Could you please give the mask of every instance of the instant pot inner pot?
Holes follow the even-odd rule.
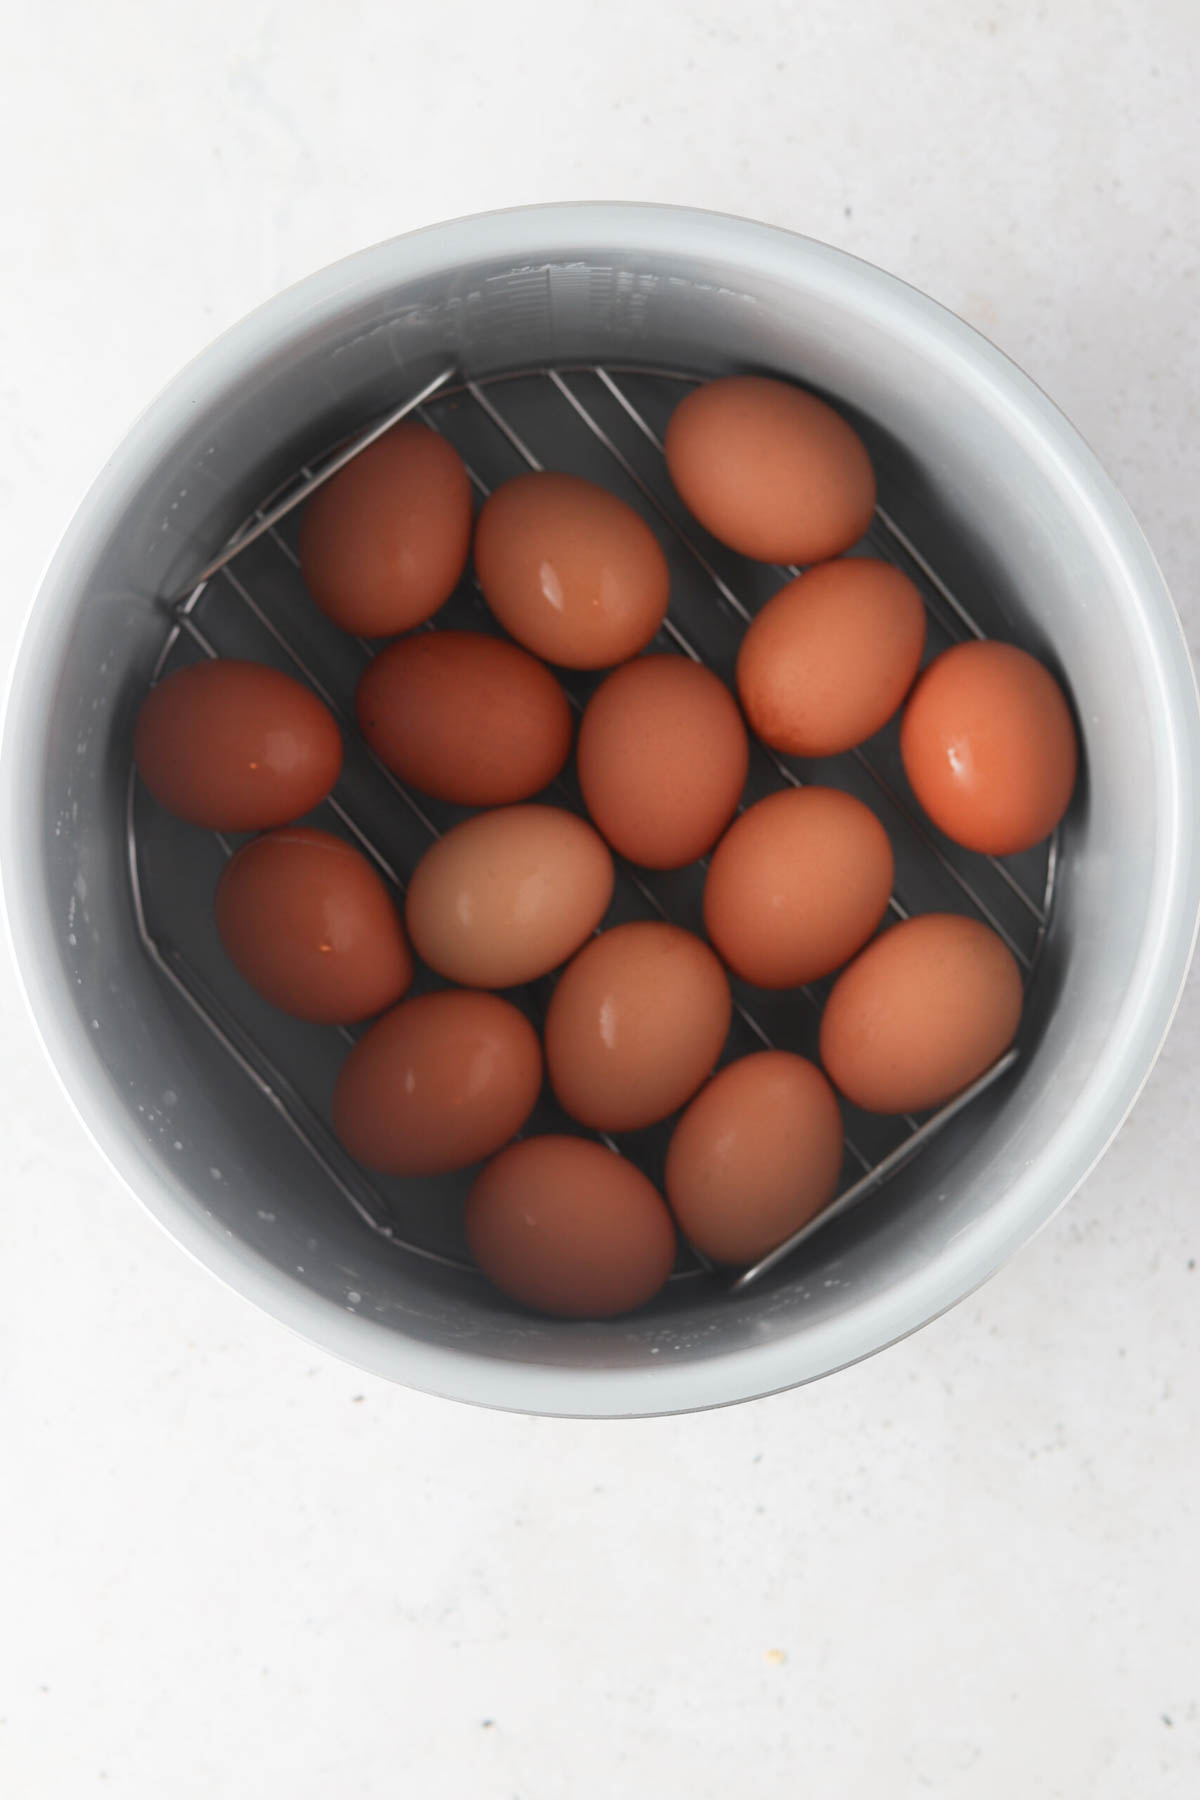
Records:
[[[1095,751],[1092,722],[1119,673],[1088,647],[1088,571],[1057,496],[1008,438],[1001,408],[967,410],[948,375],[890,337],[886,319],[761,281],[749,292],[734,270],[631,266],[600,256],[593,262],[452,271],[333,305],[212,387],[212,401],[166,438],[90,569],[72,636],[48,760],[48,881],[77,1005],[115,1091],[163,1174],[211,1233],[237,1240],[292,1280],[394,1332],[499,1358],[590,1368],[698,1358],[800,1332],[885,1288],[983,1216],[1047,1137],[1101,1045],[1136,952],[1140,919],[1098,903],[1096,878],[1119,820],[1132,853],[1152,847],[1153,821],[1138,817],[1135,771]],[[1085,778],[1056,845],[1000,862],[955,849],[923,822],[902,778],[894,724],[861,753],[803,765],[754,749],[747,802],[790,778],[836,784],[866,800],[887,827],[897,855],[896,914],[951,908],[987,919],[1013,946],[1029,982],[1018,1065],[869,1198],[743,1295],[684,1253],[663,1297],[643,1314],[598,1325],[561,1324],[520,1313],[474,1274],[464,1253],[460,1208],[471,1174],[405,1183],[359,1171],[340,1151],[326,1124],[333,1081],[353,1034],[285,1019],[259,1000],[225,962],[212,925],[212,893],[232,844],[171,819],[130,779],[132,718],[154,676],[211,653],[255,658],[313,681],[347,727],[345,775],[312,822],[363,841],[399,886],[432,836],[464,813],[396,787],[354,736],[352,698],[368,649],[334,629],[305,597],[297,567],[295,510],[197,587],[196,576],[238,532],[310,475],[339,442],[448,373],[416,414],[458,446],[480,494],[532,466],[567,470],[602,481],[647,517],[672,565],[670,618],[652,647],[699,656],[729,682],[743,625],[787,574],[744,561],[707,538],[674,496],[659,450],[667,418],[689,382],[735,368],[780,372],[828,394],[863,431],[879,474],[880,511],[861,551],[890,558],[917,582],[928,604],[928,656],[975,632],[1015,640],[1050,661],[1075,697],[1085,748]],[[771,1043],[813,1056],[824,989],[771,995],[737,983],[730,1058]],[[621,865],[609,922],[663,915],[700,930],[701,868],[655,874]],[[904,1142],[914,1124],[847,1110],[846,1184]],[[437,623],[494,630],[469,571]],[[659,1179],[669,1125],[621,1138],[620,1149]],[[513,995],[540,1022],[553,978]],[[1104,939],[1109,962],[1079,982],[1079,953]],[[554,1130],[563,1118],[545,1096],[528,1129]],[[567,673],[566,688],[580,706],[600,676]],[[544,798],[579,805],[570,769]]]

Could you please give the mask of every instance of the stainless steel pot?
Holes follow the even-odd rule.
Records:
[[[518,210],[437,226],[351,257],[272,300],[200,356],[145,413],[98,478],[51,565],[31,617],[11,691],[3,752],[3,874],[14,942],[35,1018],[66,1088],[102,1150],[163,1226],[210,1268],[282,1321],[364,1368],[436,1393],[514,1409],[586,1415],[636,1415],[724,1404],[807,1381],[867,1355],[938,1314],[981,1283],[1067,1199],[1119,1126],[1157,1054],[1187,969],[1200,895],[1200,717],[1188,654],[1159,571],[1125,504],[1071,427],[1025,376],[965,324],[891,277],[832,249],[745,221],[670,208],[588,205]],[[159,601],[187,587],[244,518],[311,459],[452,365],[472,381],[524,367],[767,368],[819,387],[865,422],[895,527],[990,630],[1029,643],[1062,670],[1077,704],[1087,778],[1060,836],[1054,916],[1029,996],[1020,1067],[958,1118],[866,1204],[744,1294],[702,1280],[674,1282],[656,1309],[604,1325],[565,1325],[518,1315],[470,1273],[407,1253],[362,1214],[295,1134],[287,1097],[229,1053],[148,952],[127,855],[130,725],[169,628]],[[717,601],[692,595],[692,621]]]

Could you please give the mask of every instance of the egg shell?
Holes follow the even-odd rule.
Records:
[[[416,953],[432,968],[453,981],[485,988],[504,988],[532,981],[565,961],[595,929],[609,906],[615,878],[611,856],[599,834],[584,820],[562,809],[537,804],[495,809],[465,820],[432,844],[413,871],[407,894],[406,921]]]
[[[743,1057],[721,1069],[690,1103],[675,1128],[667,1154],[665,1180],[666,1194],[681,1230],[693,1246],[714,1261],[732,1265],[750,1265],[785,1240],[823,1209],[835,1195],[843,1162],[843,1129],[838,1103],[828,1080],[812,1062],[787,1052],[767,1051]]]
[[[627,1159],[590,1140],[566,1136],[540,1136],[511,1145],[488,1164],[475,1180],[465,1209],[468,1244],[475,1259],[494,1284],[513,1299],[540,1312],[563,1317],[601,1319],[631,1311],[647,1303],[663,1286],[673,1266],[677,1238],[668,1210],[651,1182]]]
[[[899,708],[919,669],[926,632],[925,610],[917,588],[900,570],[877,558],[853,557],[822,563],[780,589],[753,619],[743,639],[737,662],[737,690],[753,731],[768,745],[786,753],[804,757],[827,757],[853,748],[881,729]]]
[[[351,1023],[371,1016],[394,1004],[410,986],[414,967],[403,927],[384,883],[362,854],[334,835],[293,825],[269,833],[242,847],[227,865],[218,884],[214,906],[217,929],[227,955],[250,985],[273,1005],[296,1017],[323,1023]]]
[[[995,932],[977,920],[953,914],[924,914],[896,925],[880,936],[838,977],[825,1007],[820,1032],[820,1057],[833,1082],[848,1099],[868,1111],[889,1114],[917,1112],[942,1105],[988,1069],[1010,1047],[1019,1025],[1022,1003],[1022,980],[1015,958]]]
[[[573,1118],[597,1130],[627,1132],[663,1119],[689,1099],[717,1062],[729,1028],[733,1004],[726,975],[710,949],[692,934],[668,923],[638,921],[613,927],[587,945],[560,976],[548,1008],[544,1032],[548,1072],[559,1103]]]
[[[465,1167],[495,1153],[523,1126],[537,1099],[542,1077],[542,1055],[536,1033],[519,1009],[495,995],[451,988],[409,998],[378,1020],[351,1050],[340,1071],[332,1101],[333,1127],[347,1152],[368,1167],[384,1173],[411,1176],[435,1174]]]
[[[359,681],[356,698],[357,723],[372,751],[402,782],[436,798],[467,806],[500,805],[525,799],[548,785],[562,769],[570,750],[572,724],[569,704],[561,685],[543,664],[513,643],[483,633],[443,630],[419,632],[389,645],[373,658]]]
[[[1061,688],[1047,669],[1027,652],[1010,645],[987,640],[958,644],[933,660],[920,678],[905,709],[901,727],[901,751],[907,777],[921,806],[942,832],[968,849],[1005,856],[1031,847],[1051,834],[1067,810],[1077,776],[1078,746],[1071,713]]]
[[[832,972],[856,953],[876,929],[887,907],[894,873],[894,859],[886,831],[866,805],[841,791],[816,785],[779,791],[752,805],[736,819],[713,853],[704,888],[704,919],[709,938],[728,965],[746,981],[770,990],[802,985]]]
[[[430,617],[454,590],[464,570],[470,546],[472,507],[469,481],[460,455],[444,438],[422,425],[407,419],[393,427],[314,492],[304,508],[299,538],[300,574],[317,607],[345,632],[372,638],[408,631]]]
[[[775,379],[749,375],[725,377],[695,388],[677,405],[666,430],[665,451],[669,474],[685,504],[707,531],[730,548],[757,560],[786,565],[816,562],[846,551],[869,527],[876,500],[876,483],[868,452],[856,432],[838,412],[814,395]]]
[[[256,831],[281,825],[311,810],[330,793],[342,769],[342,740],[330,711],[305,685],[266,665],[234,659],[214,659],[183,667],[157,683],[142,703],[135,726],[134,757],[139,776],[157,801],[176,816],[207,829],[231,832]]]
[[[659,629],[668,605],[669,571],[657,538],[637,512],[603,487],[570,474],[535,471],[504,483],[487,500],[478,519],[474,550],[476,572],[487,603],[498,621],[520,644],[552,663],[571,668],[600,668],[621,662],[643,650]]]
[[[581,790],[590,815],[613,848],[637,865],[659,869],[679,868],[708,852],[735,812],[746,779],[749,753],[747,736],[737,705],[723,683],[708,669],[679,654],[638,657],[610,674],[591,697],[581,721],[576,760]]]

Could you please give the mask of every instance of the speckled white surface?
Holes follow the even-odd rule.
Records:
[[[449,1800],[648,1800],[648,1796],[967,1800],[1191,1800],[1200,1790],[1200,1108],[1200,990],[1194,980],[1163,1059],[1115,1148],[1069,1209],[988,1289],[912,1341],[815,1389],[718,1415],[610,1427],[483,1416],[382,1387],[311,1351],[225,1293],[162,1238],[99,1163],[35,1050],[7,963],[1,968],[0,1525],[5,1556],[0,1653],[0,1792],[19,1800],[434,1797]],[[586,196],[677,200],[752,214],[826,238],[902,274],[981,326],[1041,382],[1089,437],[1139,512],[1199,644],[1200,15],[1193,0],[811,0],[758,5],[449,1],[441,11],[370,3],[63,0],[8,24],[0,144],[7,182],[0,259],[0,639],[6,664],[42,562],[99,462],[140,404],[204,341],[282,284],[358,245],[438,217],[518,201]]]

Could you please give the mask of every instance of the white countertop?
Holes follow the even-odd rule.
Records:
[[[620,1426],[488,1416],[387,1388],[308,1348],[222,1289],[163,1238],[98,1160],[37,1052],[6,960],[0,960],[0,1269],[0,1542],[0,1792],[14,1800],[275,1800],[727,1799],[1192,1800],[1200,1790],[1200,1207],[1200,988],[1193,982],[1164,1056],[1116,1146],[1068,1209],[986,1290],[907,1343],[816,1388],[720,1414]],[[0,157],[7,176],[0,290],[0,644],[6,664],[41,566],[96,467],[137,408],[212,335],[283,284],[354,247],[428,220],[517,201],[599,196],[681,201],[756,215],[838,243],[908,278],[979,325],[1034,375],[1089,437],[1139,513],[1199,643],[1200,18],[1193,0],[856,0],[454,4],[437,11],[365,1],[67,2],[9,19]]]

